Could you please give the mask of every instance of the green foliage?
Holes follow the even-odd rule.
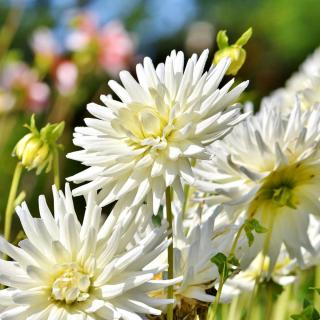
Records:
[[[305,299],[303,305],[303,309],[301,313],[300,314],[296,314],[291,316],[291,319],[296,320],[318,320],[320,319],[320,315],[316,308],[313,305],[309,300]]]
[[[279,284],[275,282],[271,279],[268,280],[263,282],[261,286],[264,290],[263,291],[268,294],[269,293],[271,293],[272,301],[276,301],[277,299],[284,290],[284,288]]]
[[[253,245],[254,237],[253,231],[257,233],[264,233],[268,231],[268,229],[264,227],[260,224],[258,220],[251,218],[253,219],[247,219],[244,223],[244,230],[247,237],[249,246]]]
[[[232,274],[233,274],[239,270],[239,263],[238,259],[234,256],[229,257],[229,258],[222,253],[220,252],[211,258],[211,262],[215,264],[217,266],[220,277],[224,283]]]

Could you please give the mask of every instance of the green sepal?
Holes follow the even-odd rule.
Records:
[[[248,42],[251,37],[253,32],[252,27],[249,28],[249,29],[244,32],[236,42],[235,45],[242,47],[243,46]]]
[[[228,37],[226,33],[226,30],[220,30],[217,35],[216,39],[218,47],[220,50],[225,48],[229,46],[229,41]]]

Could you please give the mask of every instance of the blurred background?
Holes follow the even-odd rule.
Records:
[[[147,55],[156,63],[163,61],[172,49],[182,49],[188,56],[209,47],[212,58],[215,48],[215,39],[217,30],[227,29],[232,42],[252,25],[254,33],[246,48],[247,61],[237,76],[241,80],[250,79],[250,86],[245,98],[252,100],[257,108],[261,98],[280,86],[309,54],[320,45],[319,23],[320,15],[320,0],[264,0],[115,0],[20,0],[14,1],[0,0],[0,210],[2,222],[16,159],[11,156],[15,144],[27,131],[22,125],[28,122],[32,113],[36,114],[37,123],[40,128],[48,122],[66,121],[66,128],[61,141],[65,147],[60,158],[62,180],[81,169],[79,164],[65,158],[65,154],[73,150],[72,133],[74,126],[83,124],[83,118],[87,116],[86,103],[97,100],[101,93],[108,93],[107,81],[111,78],[116,79],[119,71],[123,69],[134,70],[134,65]],[[47,193],[50,200],[50,187],[53,182],[51,173],[38,176],[33,171],[24,173],[20,188],[27,193],[26,199],[35,215],[38,194]],[[77,198],[78,206],[82,204],[83,199]]]

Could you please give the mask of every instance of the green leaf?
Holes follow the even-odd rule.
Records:
[[[218,47],[220,50],[225,48],[229,46],[229,41],[228,37],[226,33],[226,30],[220,30],[217,35],[217,37],[216,39]]]
[[[256,233],[264,233],[268,231],[268,229],[264,227],[260,224],[258,220],[254,219],[250,219],[250,222],[253,228]]]
[[[310,287],[309,290],[312,290],[318,292],[316,293],[320,295],[320,288],[312,287]]]
[[[211,258],[211,262],[215,264],[217,266],[220,277],[224,282],[231,275],[239,270],[239,266],[240,264],[238,260],[235,256],[227,257],[222,253],[220,252]]]
[[[255,231],[257,233],[264,233],[268,231],[268,229],[267,229],[260,224],[258,220],[251,218],[253,219],[247,219],[244,223],[244,230],[248,240],[249,247],[253,244],[254,238],[254,236],[253,231]]]
[[[291,319],[296,320],[319,320],[320,318],[319,312],[312,306],[309,306],[303,310],[300,314],[291,315]]]
[[[211,258],[211,262],[215,264],[217,266],[220,277],[224,280],[223,281],[228,277],[228,270],[227,257],[222,253],[220,252]]]
[[[262,284],[263,289],[264,287],[264,292],[267,296],[270,292],[271,294],[273,302],[274,301],[276,301],[279,296],[283,291],[284,290],[282,286],[271,279],[269,280],[265,280]],[[267,297],[266,298],[267,300]]]
[[[253,31],[251,27],[246,31],[244,32],[236,42],[235,45],[237,45],[241,47],[245,45],[248,42],[252,35]]]
[[[161,226],[161,217],[158,215],[153,215],[152,218],[152,222],[155,227],[157,227]]]
[[[303,305],[303,309],[301,313],[300,314],[296,314],[291,316],[291,319],[298,320],[318,320],[320,319],[320,315],[316,308],[313,306],[312,302],[306,299],[304,299]]]
[[[228,259],[228,263],[234,266],[239,267],[240,263],[238,259],[233,255],[234,256],[229,257]]]
[[[245,225],[244,230],[247,237],[249,247],[251,247],[253,243],[254,239],[254,234],[253,236],[252,229],[247,225]]]

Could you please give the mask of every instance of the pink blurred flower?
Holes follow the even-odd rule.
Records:
[[[55,78],[57,88],[62,95],[67,95],[71,94],[75,91],[79,74],[77,66],[72,61],[68,60],[63,60],[59,62],[55,68],[54,78]]]
[[[46,107],[48,102],[50,91],[48,85],[40,81],[37,73],[24,63],[22,62],[9,62],[4,68],[0,75],[0,87],[4,90],[11,93],[15,96],[16,102],[20,107],[25,107],[30,110],[34,112],[39,112]]]
[[[128,66],[132,60],[134,53],[135,48],[134,43],[132,39],[128,34],[120,21],[113,21],[104,26],[100,34],[100,43],[101,49],[99,59],[100,63],[105,69],[114,74],[117,73]]]
[[[120,21],[112,21],[99,28],[96,22],[98,20],[90,13],[86,13],[77,17],[73,26],[77,29],[69,35],[67,39],[67,46],[69,50],[76,52],[82,52],[90,55],[90,63],[97,61],[104,70],[110,73],[115,74],[129,65],[133,58],[135,50],[135,45],[133,39],[125,29],[123,25]]]

